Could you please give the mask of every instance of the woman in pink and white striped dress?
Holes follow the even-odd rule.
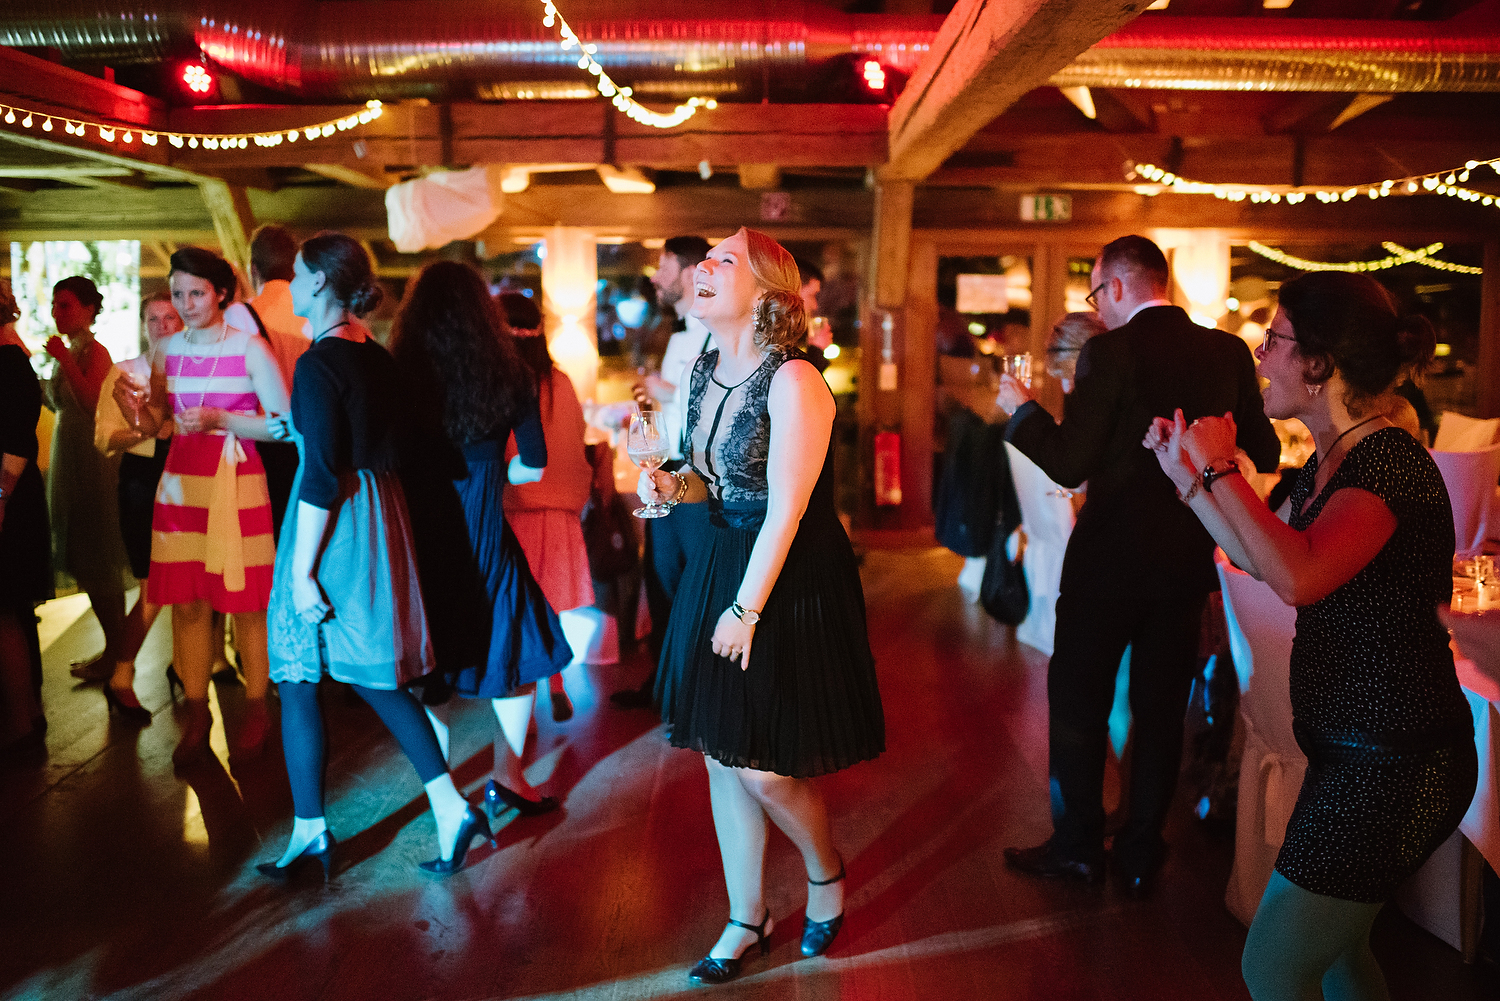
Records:
[[[275,555],[271,510],[263,466],[253,442],[273,440],[265,417],[288,411],[288,393],[278,366],[247,311],[229,304],[236,286],[233,270],[220,256],[194,246],[173,253],[169,280],[173,303],[186,325],[157,352],[149,414],[142,414],[142,425],[167,419],[167,403],[177,427],[155,500],[149,587],[152,602],[172,606],[174,663],[186,692],[189,716],[172,759],[180,767],[199,761],[206,752],[211,718],[206,698],[213,659],[212,612],[233,613],[246,684],[247,716],[231,749],[231,759],[247,760],[260,752],[270,726],[265,701],[268,682],[266,619]]]

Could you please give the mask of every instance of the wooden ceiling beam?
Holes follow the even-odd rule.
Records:
[[[370,190],[384,190],[395,185],[399,180],[399,176],[390,175],[382,170],[359,169],[342,164],[330,163],[308,163],[301,166],[307,171],[352,187]]]
[[[960,0],[944,22],[931,48],[891,110],[889,119],[890,156],[881,176],[918,182],[929,175],[983,127],[1031,89],[1043,85],[1077,55],[1135,18],[1146,6],[1138,0],[1023,0],[1002,4],[979,0]]]
[[[783,166],[871,166],[885,161],[887,146],[885,110],[875,105],[723,105],[700,112],[676,130],[657,130],[622,117],[604,102],[515,102],[500,104],[452,104],[451,161],[457,164],[610,163],[662,169],[694,167],[705,158],[712,164],[777,163]],[[444,162],[440,108],[434,106],[398,105],[367,125],[328,137],[231,151],[172,149],[171,163],[204,173],[221,164],[267,167],[316,164],[339,166],[374,176],[386,165],[419,166]],[[173,127],[201,131],[232,131],[256,128],[254,116],[246,109],[196,110],[173,116]],[[348,112],[348,107],[318,109],[317,114]],[[607,130],[605,114],[615,116]]]

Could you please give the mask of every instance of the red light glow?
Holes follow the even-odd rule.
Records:
[[[183,66],[181,78],[185,86],[195,94],[204,95],[209,93],[213,86],[213,78],[202,64],[190,63]]]

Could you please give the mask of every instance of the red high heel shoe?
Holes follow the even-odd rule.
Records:
[[[172,754],[174,768],[181,769],[197,764],[207,757],[209,749],[208,744],[212,718],[206,699],[187,698],[186,702],[188,717],[185,723],[182,736]]]

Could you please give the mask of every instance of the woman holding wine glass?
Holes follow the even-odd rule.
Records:
[[[627,435],[627,455],[647,475],[661,468],[670,456],[670,450],[664,410],[640,410],[632,417]],[[674,503],[661,504],[650,502],[632,512],[637,518],[650,519],[664,517],[671,513]]]
[[[810,957],[826,952],[843,921],[845,870],[820,792],[811,779],[877,756],[884,748],[884,719],[866,629],[864,602],[854,552],[834,509],[831,437],[835,404],[819,373],[794,347],[807,331],[799,273],[791,254],[765,234],[743,229],[715,247],[696,270],[692,311],[713,333],[713,346],[692,365],[684,437],[689,466],[681,472],[642,471],[638,492],[648,502],[708,501],[713,528],[709,543],[692,554],[669,619],[657,688],[673,745],[703,753],[730,904],[730,921],[712,950],[689,973],[696,983],[720,983],[738,976],[742,955],[755,945],[767,953],[773,924],[762,886],[769,822],[795,842],[808,872],[809,893],[800,951]]]

